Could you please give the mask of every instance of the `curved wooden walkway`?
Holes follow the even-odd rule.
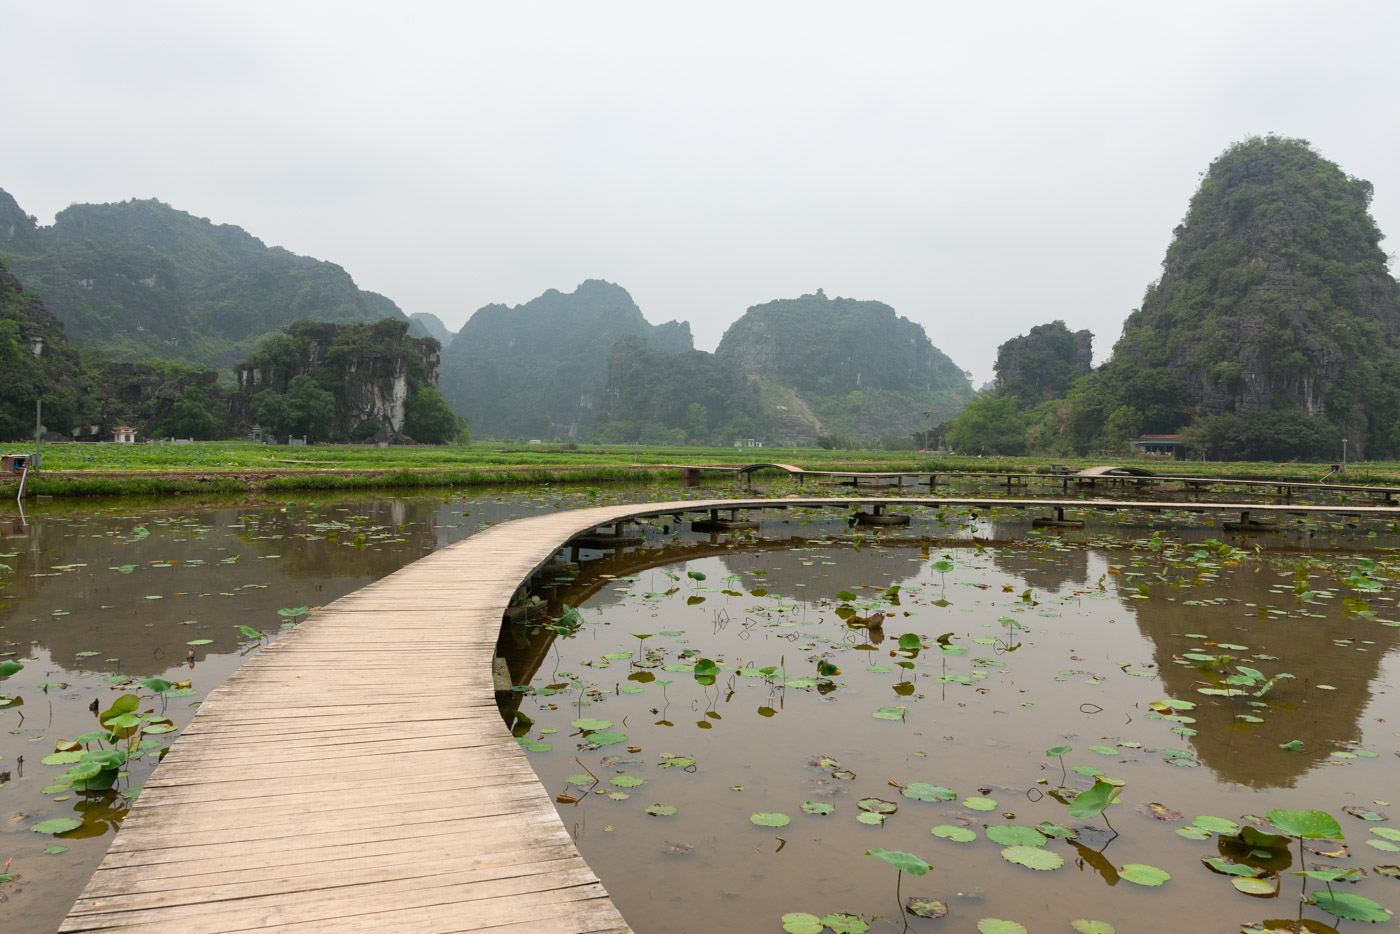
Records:
[[[582,934],[631,931],[596,877],[583,861],[495,704],[491,666],[504,611],[517,588],[574,536],[634,518],[737,509],[797,506],[1044,507],[1091,511],[1108,507],[1396,516],[1395,509],[1369,508],[895,497],[815,497],[786,499],[734,499],[622,505],[546,514],[492,527],[332,603],[254,657],[211,694],[153,775],[61,929],[65,932],[154,930],[192,934],[235,932],[492,932],[496,934]]]

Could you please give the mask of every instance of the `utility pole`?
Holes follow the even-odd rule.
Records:
[[[1343,447],[1342,470],[1341,472],[1345,472],[1346,468],[1346,456],[1348,439],[1344,437],[1343,439]]]
[[[40,469],[41,463],[41,456],[40,452],[42,429],[42,398],[36,400],[35,454],[32,469],[36,470]]]

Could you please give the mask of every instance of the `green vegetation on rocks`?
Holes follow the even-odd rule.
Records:
[[[255,348],[263,338],[294,321],[371,322],[387,317],[403,320],[403,312],[386,297],[359,289],[343,267],[267,245],[241,228],[200,218],[153,199],[106,204],[73,204],[58,213],[52,226],[41,226],[0,189],[0,247],[12,272],[39,294],[66,328],[70,339],[85,348],[98,348],[117,360],[136,361],[154,357],[227,368]]]
[[[254,422],[278,435],[305,436],[308,440],[370,441],[442,443],[468,440],[465,423],[449,409],[436,387],[438,348],[436,339],[409,337],[409,323],[387,318],[373,324],[339,325],[298,321],[269,338],[251,358],[237,367],[239,390],[233,400],[234,419],[244,430]]]
[[[1234,416],[1245,430],[1263,420],[1283,421],[1287,433],[1297,434],[1295,456],[1316,456],[1336,441],[1327,425],[1349,436],[1355,453],[1396,450],[1400,393],[1394,388],[1400,375],[1400,290],[1387,271],[1379,233],[1368,212],[1373,187],[1318,155],[1305,141],[1272,137],[1254,138],[1230,147],[1211,165],[1164,259],[1162,279],[1145,294],[1142,307],[1129,316],[1112,358],[1101,374],[1101,406],[1136,410],[1144,431],[1172,431],[1194,421],[1199,440],[1211,446],[1211,419]],[[1266,451],[1246,449],[1241,456],[1267,456]]]
[[[1079,454],[1104,449],[1123,451],[1140,434],[1179,434],[1193,454],[1214,459],[1339,459],[1344,436],[1354,458],[1384,456],[1400,450],[1400,288],[1388,273],[1378,231],[1367,211],[1373,188],[1317,154],[1306,141],[1269,136],[1253,138],[1230,147],[1210,166],[1164,258],[1162,278],[1148,288],[1141,307],[1128,317],[1110,360],[1054,398],[1038,402],[1017,378],[993,393],[1012,402],[973,404],[944,427],[950,443],[970,453],[986,439],[997,439],[987,453]]]
[[[36,402],[42,400],[46,414],[52,423],[67,427],[75,422],[82,410],[82,367],[78,352],[66,339],[62,326],[47,310],[37,295],[25,291],[19,280],[0,265],[0,373],[4,373],[0,396],[0,440],[14,440],[33,436]]]

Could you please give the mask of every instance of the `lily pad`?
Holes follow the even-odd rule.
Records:
[[[1335,819],[1326,813],[1318,810],[1299,811],[1283,810],[1271,810],[1265,814],[1265,818],[1273,827],[1290,836],[1311,839],[1344,839],[1340,826]]]
[[[658,804],[654,804],[646,808],[646,814],[653,816],[671,816],[677,813],[677,808],[674,806]]]
[[[67,832],[82,827],[82,821],[70,818],[52,818],[35,824],[28,829],[34,832],[55,835]]]
[[[585,738],[587,743],[597,746],[615,745],[628,741],[628,735],[615,732],[603,731],[599,731],[588,734]]]
[[[893,851],[881,849],[866,850],[866,855],[875,857],[891,864],[901,871],[917,876],[922,876],[930,872],[931,866],[918,856],[904,851]]]
[[[1263,879],[1251,877],[1236,877],[1231,879],[1231,883],[1237,890],[1245,894],[1259,896],[1272,896],[1275,892],[1273,884]]]
[[[783,930],[789,934],[821,934],[825,927],[819,917],[811,914],[800,912],[793,912],[782,915]]]
[[[956,799],[957,793],[951,789],[941,786],[936,786],[921,782],[913,782],[900,788],[902,796],[913,799],[928,802],[952,801]]]
[[[1046,871],[1060,868],[1064,863],[1063,857],[1057,853],[1039,846],[1016,845],[1003,848],[1001,855],[1007,861],[1035,870]],[[991,836],[991,827],[988,831],[989,839]]]
[[[1160,886],[1171,878],[1170,874],[1159,868],[1144,864],[1127,863],[1119,871],[1120,878],[1138,885],[1149,886]]]
[[[1391,920],[1391,913],[1371,899],[1350,893],[1330,891],[1319,891],[1312,894],[1310,901],[1324,911],[1346,919],[1367,922],[1378,922]]]
[[[750,820],[754,825],[769,827],[782,827],[788,825],[791,819],[788,815],[775,812],[760,812],[751,815]]]
[[[823,816],[831,814],[834,810],[834,806],[828,803],[814,802],[809,800],[800,807],[804,813]]]
[[[997,802],[993,799],[977,796],[970,796],[963,799],[963,805],[974,810],[981,811],[993,811],[997,806]]]
[[[944,917],[948,911],[946,903],[941,900],[912,896],[905,900],[905,909],[906,913],[922,918],[935,919]]]
[[[1193,821],[1193,825],[1200,829],[1214,833],[1228,835],[1233,835],[1239,833],[1241,827],[1235,822],[1227,819],[1205,815],[1196,817]]]
[[[1073,929],[1080,934],[1116,934],[1116,929],[1113,925],[1106,922],[1095,920],[1078,919],[1071,922]]]
[[[1028,934],[1028,930],[1025,926],[1013,921],[991,918],[983,918],[978,921],[977,930],[980,934]]]
[[[832,930],[833,934],[865,934],[869,929],[869,925],[857,916],[846,913],[834,913],[820,918],[821,923]]]
[[[1007,847],[1021,846],[1038,847],[1042,846],[1047,842],[1047,838],[1036,830],[1025,826],[1005,824],[1007,825],[991,825],[985,828],[985,835],[992,841]]]
[[[975,831],[967,827],[948,825],[940,825],[932,828],[931,833],[936,836],[960,843],[970,842],[976,839],[977,835]]]

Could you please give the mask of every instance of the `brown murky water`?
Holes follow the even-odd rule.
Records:
[[[1068,930],[1075,919],[1108,921],[1120,932],[1237,931],[1243,922],[1284,918],[1331,919],[1316,907],[1299,908],[1298,846],[1248,856],[1218,833],[1193,840],[1175,832],[1205,815],[1242,823],[1274,809],[1323,810],[1340,820],[1349,856],[1306,855],[1307,867],[1361,868],[1367,876],[1337,888],[1400,909],[1400,883],[1376,868],[1400,863],[1391,814],[1400,806],[1400,725],[1396,537],[1387,525],[1320,523],[1261,538],[1232,535],[1181,515],[1177,529],[1130,513],[1082,532],[1042,536],[1015,522],[917,519],[911,529],[856,538],[839,516],[793,513],[767,517],[756,535],[694,536],[657,524],[647,553],[587,554],[577,585],[552,597],[580,608],[584,623],[570,636],[512,634],[514,672],[533,687],[518,703],[534,724],[517,730],[561,815],[628,920],[639,932],[782,931],[784,914],[803,911],[827,920],[826,930],[974,930],[983,918],[1014,920],[1032,931]],[[1054,870],[1009,863],[986,827],[1043,823],[1067,824],[1079,837],[1045,842]],[[944,900],[948,917],[931,921],[901,914],[894,867],[864,854],[874,848],[912,852],[935,867],[927,876],[903,876],[901,894]],[[1121,798],[1104,819],[1075,820],[1061,800],[1091,787],[1095,770],[1123,782]],[[1243,894],[1200,861],[1223,854],[1244,858],[1278,891],[1267,900]],[[1128,864],[1147,864],[1172,875],[1159,888],[1137,885],[1119,873]],[[902,794],[913,782],[952,789],[955,801],[923,801]],[[930,832],[934,827],[972,830],[976,838],[963,844]],[[702,657],[721,665],[711,685],[693,672]],[[1243,670],[1262,676],[1248,687],[1223,682]],[[1181,816],[1158,821],[1148,806],[1157,803]],[[1045,751],[1064,744],[1066,773]],[[779,814],[771,827],[754,823],[757,814]],[[906,633],[919,648],[899,651]]]

